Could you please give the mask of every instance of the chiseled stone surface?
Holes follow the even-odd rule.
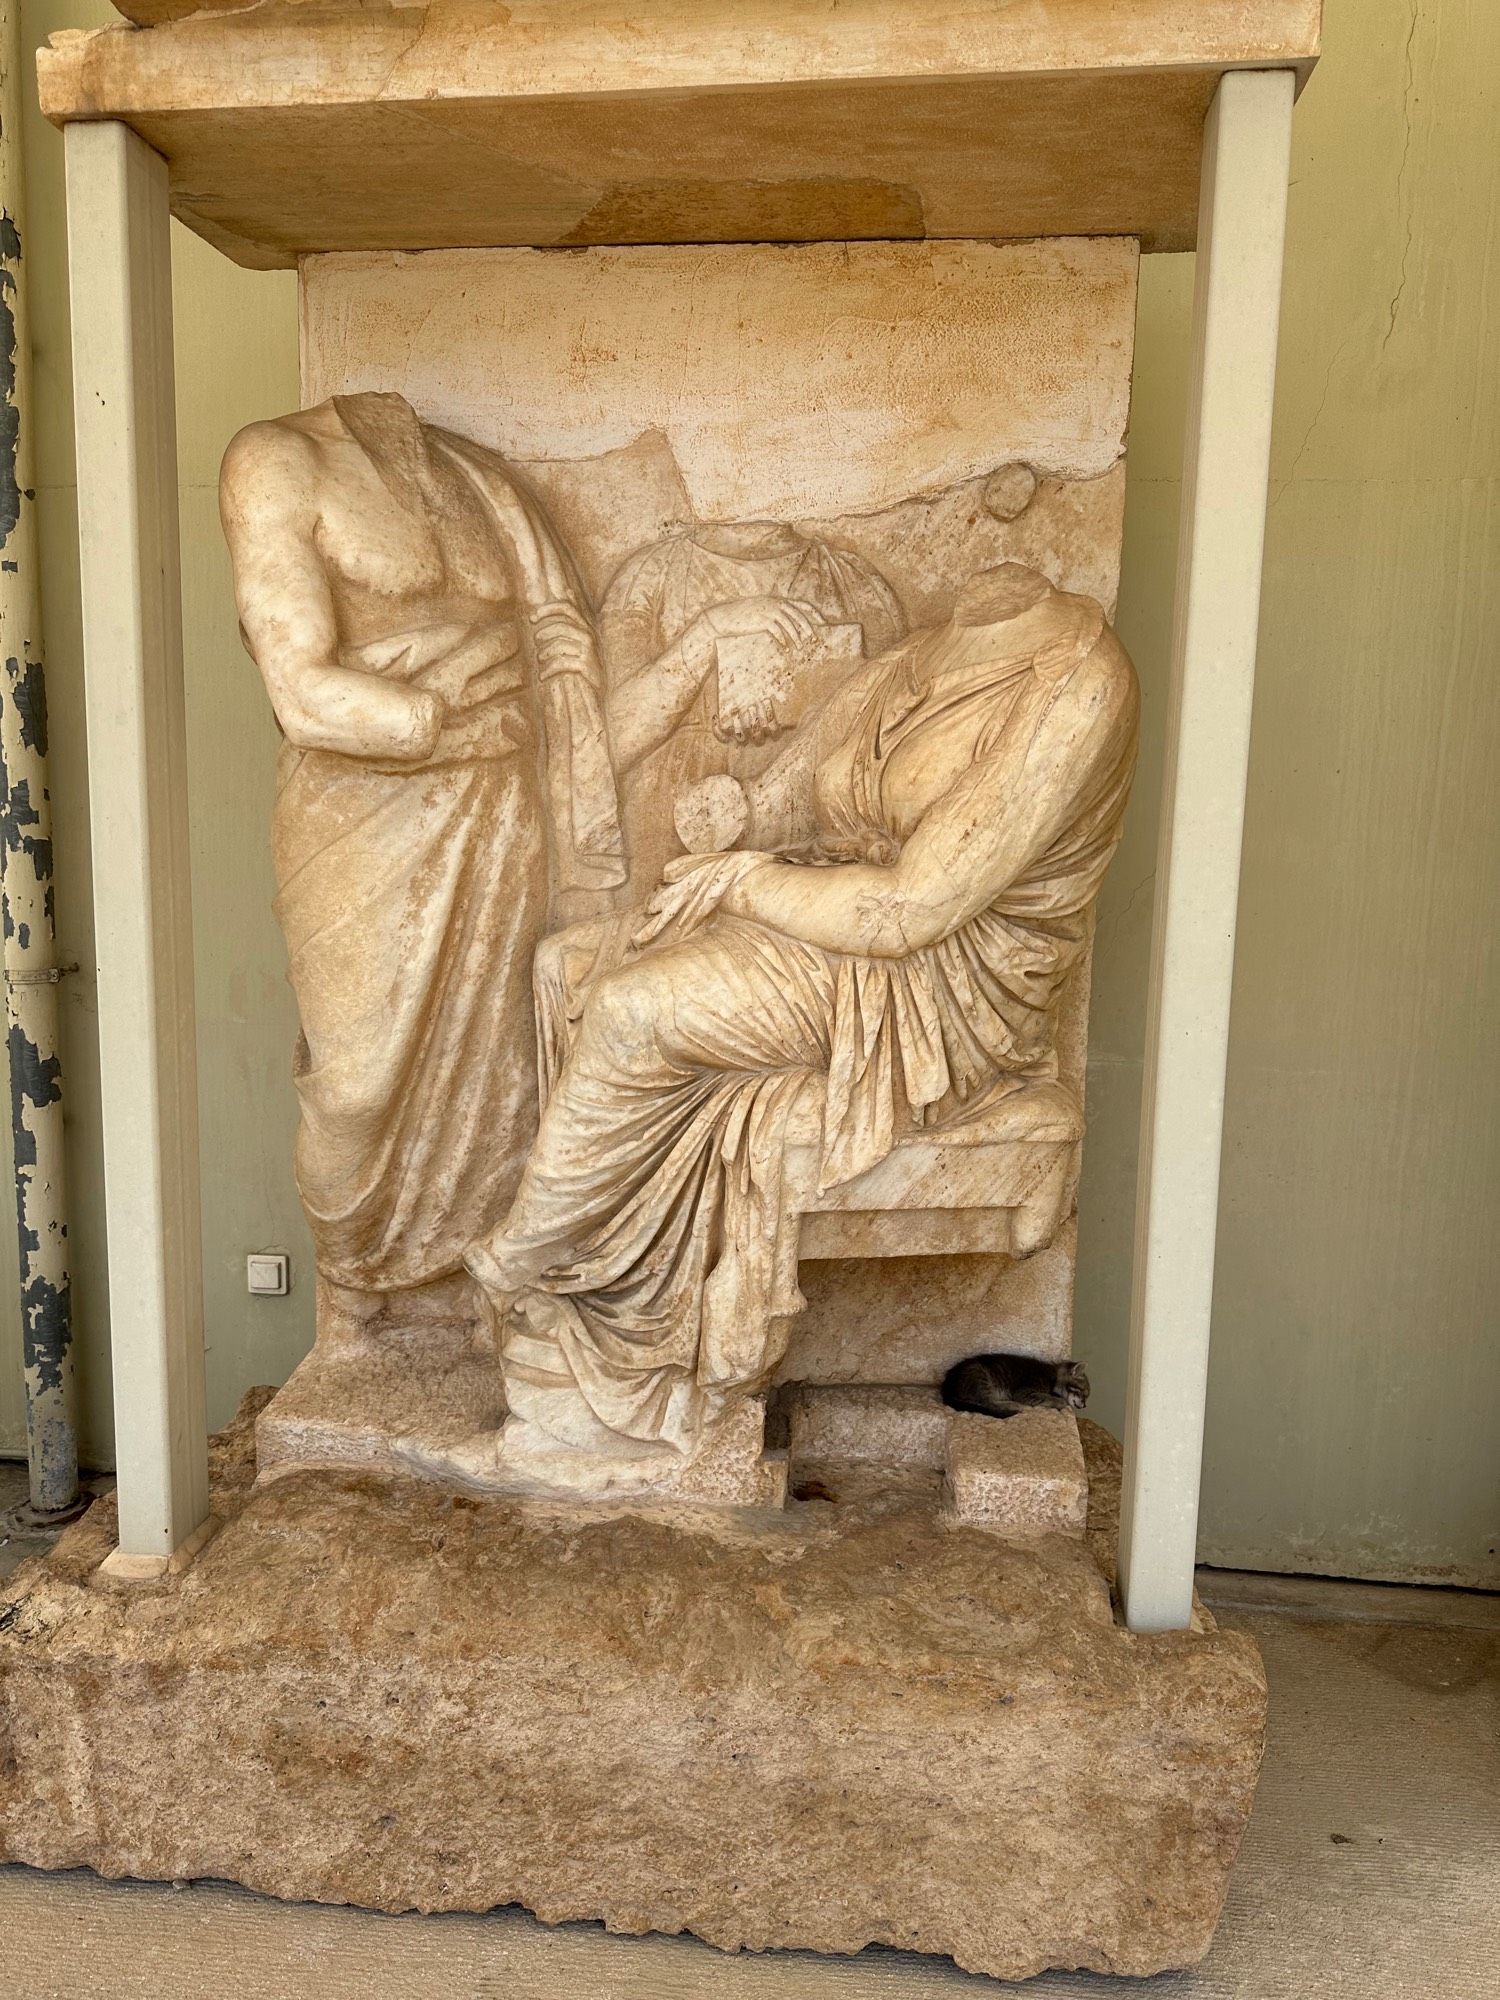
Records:
[[[504,1388],[504,1426],[468,1330],[450,1394],[401,1393],[401,1367],[339,1395],[351,1353],[314,1357],[262,1428],[268,1458],[390,1457],[483,1491],[688,1491],[736,1505],[773,1477],[738,1440],[736,1405],[781,1378],[929,1382],[974,1345],[1067,1353],[1091,902],[1118,836],[1134,759],[1136,683],[1107,620],[1115,589],[1137,252],[1130,242],[595,251],[318,259],[304,280],[304,408],[235,439],[220,484],[242,629],[287,740],[274,824],[281,915],[305,1041],[297,1170],[319,1261],[321,1349],[347,1315],[379,1349],[463,1263],[487,1300]],[[902,1297],[901,1331],[847,1309],[868,1260],[896,1264],[878,1288]],[[974,1289],[983,1283],[976,1342],[936,1302]],[[876,782],[875,742],[896,758],[901,783]],[[805,1297],[811,1353],[789,1352]]]
[[[1078,1418],[1070,1411],[1035,1409],[1004,1419],[958,1412],[949,1413],[946,1440],[946,1478],[952,1506],[957,1520],[1000,1530],[1008,1536],[1025,1537],[1049,1534],[1081,1535],[1084,1531],[1088,1500],[1088,1484]]]
[[[944,1467],[947,1412],[936,1387],[852,1384],[842,1385],[802,1384],[788,1394],[789,1440],[793,1466],[810,1461],[878,1462],[939,1471]]]
[[[253,266],[291,265],[300,251],[488,243],[627,244],[1061,236],[1083,231],[1143,239],[1148,250],[1193,248],[1203,117],[1224,65],[1312,67],[1322,0],[1031,0],[979,7],[948,0],[824,0],[510,0],[507,6],[420,0],[398,6],[235,0],[124,0],[123,10],[152,29],[64,30],[38,60],[42,108],[52,119],[125,118],[174,160],[174,204],[187,222],[232,258]],[[504,171],[475,172],[487,152]]]
[[[113,1526],[103,1503],[44,1561],[19,1574],[0,1615],[0,1858],[154,1878],[225,1877],[280,1896],[429,1911],[521,1903],[548,1921],[596,1917],[618,1932],[689,1930],[723,1948],[857,1950],[872,1940],[939,1954],[1003,1978],[1065,1965],[1142,1975],[1194,1962],[1208,1946],[1250,1803],[1263,1739],[1264,1680],[1252,1642],[1231,1632],[1130,1635],[1113,1622],[1107,1577],[1118,1451],[1087,1424],[1094,1506],[1088,1537],[1017,1545],[943,1520],[936,1475],[842,1465],[824,1470],[824,1499],[757,1516],[482,1499],[361,1472],[287,1472],[251,1493],[249,1413],[216,1450],[216,1504],[227,1522],[185,1576],[127,1590],[96,1578]]]

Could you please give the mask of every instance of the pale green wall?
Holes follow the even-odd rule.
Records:
[[[1496,222],[1500,209],[1500,8],[1485,0],[1328,0],[1325,53],[1298,115],[1227,1108],[1201,1554],[1217,1563],[1500,1584],[1500,955],[1500,373]],[[1121,1420],[1140,1065],[1192,259],[1144,260],[1121,623],[1148,697],[1142,767],[1129,832],[1102,901],[1091,1048],[1091,1132],[1083,1194],[1077,1345],[1093,1362],[1101,1416]]]
[[[1203,1547],[1210,1560],[1289,1568],[1498,1580],[1494,1431],[1500,1408],[1497,1102],[1500,702],[1494,669],[1500,543],[1494,305],[1488,302],[1500,164],[1494,129],[1500,12],[1481,0],[1329,0],[1327,55],[1300,109],[1226,1139]],[[310,1336],[310,1262],[290,1178],[292,1016],[272,917],[266,832],[274,735],[255,675],[237,646],[212,498],[218,454],[235,426],[297,400],[292,280],[241,273],[178,231],[178,348],[204,1151],[211,1418],[222,1420],[245,1385],[283,1375]],[[1104,895],[1097,958],[1078,1323],[1106,1422],[1122,1417],[1130,1223],[1192,259],[1145,261],[1121,625],[1148,695],[1141,778],[1125,847]],[[90,964],[58,140],[33,130],[31,240],[63,951]],[[89,1447],[109,1449],[92,986],[82,974],[66,988],[77,1256]],[[251,1301],[242,1290],[245,1249],[288,1246],[302,1281],[288,1302]],[[27,8],[33,34],[108,16],[103,4]]]

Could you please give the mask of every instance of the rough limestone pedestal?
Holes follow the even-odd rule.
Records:
[[[689,1931],[720,1947],[854,1952],[871,1942],[950,1956],[971,1970],[1014,1979],[1059,1966],[1140,1975],[1192,1964],[1207,1950],[1248,1813],[1261,1752],[1266,1687],[1253,1642],[1199,1617],[1191,1632],[1134,1636],[1118,1624],[1109,1597],[1119,1453],[1105,1433],[1084,1424],[1092,1511],[1086,1535],[1013,1542],[946,1517],[938,1472],[829,1462],[811,1499],[778,1513],[485,1499],[366,1469],[289,1469],[253,1487],[252,1409],[216,1444],[215,1506],[224,1523],[185,1574],[126,1589],[98,1575],[115,1531],[102,1502],[0,1600],[0,1859],[153,1878],[225,1877],[276,1895],[400,1910],[476,1910],[518,1902],[549,1922],[594,1917],[618,1932]]]

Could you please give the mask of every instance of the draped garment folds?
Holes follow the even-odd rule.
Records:
[[[788,1135],[821,1116],[820,1185],[842,1182],[882,1159],[904,1133],[962,1116],[1006,1080],[1055,1074],[1054,1003],[1087,941],[1091,904],[1118,839],[1133,767],[1138,697],[1132,667],[1092,602],[1053,591],[1047,643],[1015,657],[1004,626],[929,631],[864,671],[854,719],[816,773],[818,842],[826,859],[891,861],[920,821],[939,814],[976,831],[971,846],[994,896],[954,932],[901,958],[840,955],[713,909],[725,879],[761,863],[750,854],[712,856],[679,883],[666,927],[648,948],[595,977],[583,999],[569,987],[566,932],[538,955],[538,1009],[547,1098],[539,1135],[507,1222],[467,1260],[501,1310],[507,1397],[513,1413],[577,1448],[605,1449],[622,1436],[690,1450],[730,1395],[765,1383],[778,1362],[797,1309],[796,1241],[781,1195]],[[977,751],[959,779],[911,825],[888,799],[891,759],[978,724]]]
[[[379,1290],[415,1285],[459,1269],[464,1248],[506,1212],[535,1123],[536,1088],[530,980],[532,951],[547,922],[550,878],[557,889],[606,888],[624,881],[623,850],[597,671],[549,673],[530,629],[535,616],[565,607],[584,617],[576,579],[541,518],[493,453],[430,428],[419,434],[470,480],[505,559],[514,602],[495,607],[495,657],[513,656],[484,750],[406,767],[282,744],[274,816],[277,902],[302,1029],[295,1070],[301,1112],[296,1167],[323,1274],[350,1287]],[[343,664],[411,682],[474,633],[435,621],[346,651]],[[421,509],[423,468],[390,463],[403,444],[360,406],[386,399],[336,398],[341,418],[396,493]]]

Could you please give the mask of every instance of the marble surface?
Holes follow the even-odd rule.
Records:
[[[391,1379],[386,1457],[496,1491],[545,1469],[580,1492],[674,1488],[737,1410],[780,1378],[933,1380],[962,1347],[1067,1352],[1092,901],[1118,835],[1135,753],[1135,678],[1106,621],[1116,582],[1135,248],[1094,241],[916,251],[901,245],[319,259],[304,279],[306,411],[243,433],[226,458],[221,494],[245,636],[287,738],[274,824],[281,914],[303,1025],[298,1175],[320,1253],[320,1348],[343,1321],[404,1340],[413,1392]],[[314,1355],[263,1428],[270,1460],[351,1433],[330,1366]],[[502,1375],[506,1422],[452,1435],[487,1335]],[[414,1382],[454,1346],[428,1296],[473,1275],[452,1394]],[[851,1314],[872,1261],[890,1266],[876,1310]],[[994,330],[976,366],[972,325]]]
[[[1031,1409],[1005,1419],[955,1412],[950,1415],[945,1434],[946,1485],[957,1519],[992,1528],[1004,1535],[1023,1538],[1047,1534],[1082,1535],[1087,1518],[1087,1479],[1078,1418],[1070,1411]]]
[[[568,0],[379,7],[272,0],[228,11],[183,0],[129,0],[130,15],[154,26],[60,33],[39,62],[43,110],[53,119],[122,118],[172,161],[176,213],[227,255],[252,266],[289,265],[306,252],[451,245],[849,241],[1098,235],[1141,238],[1149,249],[1193,248],[1204,113],[1225,68],[1286,65],[1306,76],[1317,56],[1322,0],[1045,0],[979,9],[942,0],[815,0],[614,0],[582,10]]]

